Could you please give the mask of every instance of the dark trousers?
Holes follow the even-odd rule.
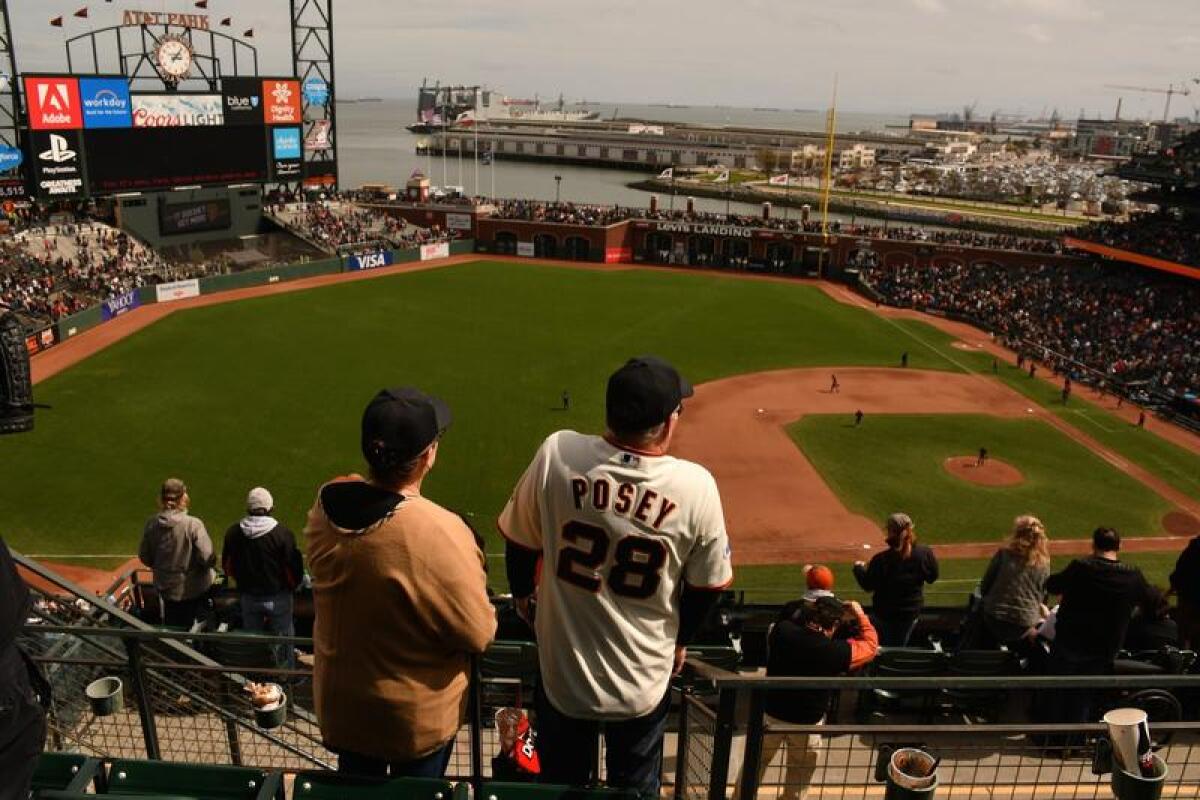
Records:
[[[670,705],[668,692],[656,708],[647,715],[627,720],[601,722],[571,718],[557,710],[539,689],[537,700],[537,747],[541,766],[540,783],[584,786],[597,780],[593,765],[602,723],[606,749],[607,784],[612,787],[634,789],[644,797],[657,797],[660,791],[663,756],[663,739]]]
[[[338,751],[338,773],[351,776],[369,778],[406,777],[443,778],[453,750],[454,740],[451,740],[434,752],[420,758],[404,762],[396,762],[347,751]]]
[[[1057,688],[1039,693],[1039,708],[1045,722],[1081,723],[1098,721],[1097,710],[1100,704],[1099,690],[1092,688],[1083,689]],[[1113,673],[1113,660],[1111,656],[1076,653],[1056,644],[1051,646],[1046,666],[1047,674],[1062,677],[1104,675]]]
[[[915,614],[908,615],[883,617],[873,614],[870,619],[877,632],[880,646],[889,647],[907,647],[919,616]]]
[[[45,713],[33,690],[26,664],[16,646],[10,644],[0,655],[0,800],[26,800],[37,759],[43,749],[47,730]]]
[[[163,625],[170,627],[190,629],[202,611],[208,597],[207,594],[194,598],[174,601],[163,598]]]

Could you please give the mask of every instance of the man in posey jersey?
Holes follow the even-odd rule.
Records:
[[[603,437],[562,430],[545,439],[498,520],[505,539],[508,579],[520,613],[528,618],[535,587],[537,592],[536,628],[541,674],[537,722],[543,782],[581,785],[593,780],[591,757],[603,722],[608,784],[657,796],[660,786],[663,735],[669,706],[668,681],[684,664],[686,645],[733,576],[720,496],[712,475],[701,466],[667,454],[691,387],[668,363],[650,356],[631,359],[609,378],[606,399],[607,432]],[[539,558],[543,560],[539,586],[534,583]]]

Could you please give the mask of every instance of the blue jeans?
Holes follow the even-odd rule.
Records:
[[[366,778],[406,777],[429,778],[443,778],[456,741],[452,739],[444,745],[428,755],[406,762],[392,762],[374,757],[346,751],[338,751],[338,773],[345,775]]]
[[[670,703],[669,689],[659,705],[647,715],[633,719],[603,722],[606,751],[606,781],[609,786],[637,790],[642,797],[659,797],[663,758],[663,740]],[[585,786],[599,777],[593,773],[592,761],[597,748],[601,722],[571,718],[555,709],[539,688],[537,699],[537,746],[541,768],[539,783]]]
[[[240,598],[243,629],[248,632],[263,632],[283,636],[294,636],[293,597],[289,591],[275,595],[257,596],[242,594]],[[291,642],[274,645],[275,659],[278,666],[289,668],[294,667],[294,646]]]

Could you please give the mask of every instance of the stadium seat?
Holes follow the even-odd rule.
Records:
[[[523,707],[526,703],[525,694],[527,689],[532,691],[537,684],[540,676],[537,645],[533,642],[519,641],[496,641],[491,644],[480,659],[480,672],[484,682],[482,686],[482,697],[485,718],[489,717],[489,710],[506,706]],[[499,680],[517,682],[515,686],[500,685]]]
[[[460,783],[457,789],[445,780],[426,778],[403,778],[375,780],[343,775],[326,771],[308,771],[297,774],[293,785],[292,800],[452,800],[466,800],[467,783]]]
[[[972,677],[1001,677],[1015,674],[1019,668],[1019,663],[1015,655],[1009,650],[962,650],[953,654],[946,663],[946,674],[951,676]],[[1007,695],[1005,688],[975,690],[947,688],[942,690],[943,697],[953,709],[965,712],[993,712],[998,710]]]
[[[734,673],[740,665],[742,658],[741,654],[733,647],[711,646],[688,646],[688,655],[713,666]]]
[[[948,657],[944,652],[930,649],[896,648],[882,648],[871,666],[869,674],[874,677],[935,677],[945,673]],[[858,715],[866,716],[877,711],[914,709],[919,711],[923,720],[931,717],[937,690],[907,690],[874,689],[859,693]]]
[[[101,761],[79,754],[46,752],[39,756],[31,784],[36,796],[40,796],[40,792],[47,790],[57,790],[82,794],[91,785],[103,778]]]
[[[586,788],[549,784],[485,782],[475,800],[637,800],[638,795],[637,791],[602,788]]]
[[[204,800],[285,800],[281,773],[246,767],[217,766],[151,761],[118,760],[113,762],[108,772],[108,789],[110,794],[118,795],[160,798],[164,796],[196,798]]]

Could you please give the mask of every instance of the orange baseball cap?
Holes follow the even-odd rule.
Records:
[[[809,590],[822,590],[831,591],[834,586],[834,576],[831,570],[827,566],[821,565],[808,566],[805,571],[806,585]]]

